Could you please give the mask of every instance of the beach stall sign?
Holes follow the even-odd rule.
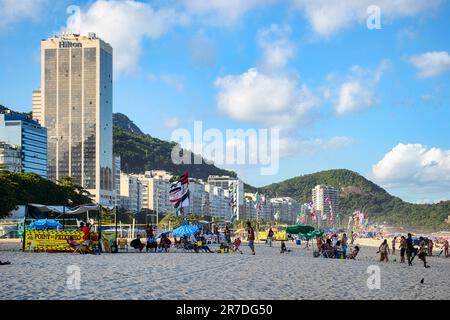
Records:
[[[27,230],[26,235],[25,244],[25,248],[30,251],[51,251],[62,252],[66,251],[70,252],[74,250],[68,243],[69,238],[73,236],[73,240],[79,243],[83,243],[83,232],[79,231],[60,231],[32,230]]]

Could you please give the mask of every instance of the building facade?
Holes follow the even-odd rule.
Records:
[[[164,171],[148,171],[138,176],[140,182],[142,187],[142,208],[145,209],[150,210],[158,214],[158,220],[162,215],[167,213],[174,212],[173,206],[169,200],[169,193],[171,184],[169,179],[172,177],[170,174]]]
[[[136,214],[142,210],[142,186],[137,175],[130,175],[122,172],[120,175],[120,208],[128,210]]]
[[[121,165],[121,157],[119,156],[114,156],[113,161],[113,186],[115,198],[113,205],[116,207],[120,207],[120,185]]]
[[[232,177],[228,176],[209,176],[207,183],[210,185],[218,187],[229,192],[233,192],[228,196],[234,199],[235,205],[235,210],[233,213],[236,219],[238,220],[242,219],[241,215],[243,214],[244,206],[244,186],[243,182],[237,178]]]
[[[312,195],[313,207],[318,217],[318,220],[325,220],[320,217],[326,216],[326,220],[330,220],[331,207],[335,215],[339,210],[339,193],[337,189],[331,186],[322,185],[318,185],[312,189]]]
[[[21,155],[20,148],[17,146],[11,145],[4,142],[0,141],[0,170],[6,170],[14,172],[21,172],[22,168],[21,161]]]
[[[11,112],[4,114],[0,114],[0,142],[14,146],[20,150],[20,172],[31,172],[39,175],[44,178],[48,178],[47,171],[47,129],[40,126],[40,124],[24,115],[19,113]]]
[[[113,51],[111,46],[92,34],[85,36],[70,34],[55,36],[41,42],[41,89],[33,94],[34,99],[33,110],[36,117],[41,124],[48,129],[48,175],[51,180],[58,180],[65,176],[71,176],[75,182],[80,184],[92,194],[97,203],[108,205],[113,204],[115,199],[113,187],[112,120],[113,103],[112,99],[113,73]]]

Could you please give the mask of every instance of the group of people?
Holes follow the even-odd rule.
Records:
[[[340,239],[337,234],[333,234],[330,238],[325,239],[322,237],[318,237],[316,240],[318,249],[314,252],[314,256],[317,257],[321,256],[326,258],[347,259],[355,259],[358,254],[360,250],[359,246],[355,246],[352,251],[348,255],[349,246],[348,244],[349,240],[345,232]]]
[[[149,225],[145,228],[146,236],[146,246],[142,243],[140,234],[130,242],[130,247],[131,247],[142,252],[145,247],[147,252],[151,251],[168,252],[173,243],[166,234],[162,233],[158,244],[158,242],[153,232],[153,228]],[[201,252],[210,253],[215,253],[208,245],[205,237],[203,233],[198,232],[189,236],[184,234],[178,241],[176,237],[174,237],[173,244],[176,249],[182,249],[186,251],[192,251],[197,253]],[[224,233],[224,241],[220,241],[220,248],[215,252],[222,253],[229,253],[230,251],[243,253],[240,249],[241,241],[238,236],[232,243],[231,238],[231,230],[226,226]],[[254,231],[253,236],[254,238]],[[254,246],[253,251],[254,253]]]
[[[407,238],[401,236],[399,241],[400,257],[400,263],[406,263],[406,258],[410,267],[413,261],[416,256],[423,262],[425,268],[430,268],[426,260],[426,256],[432,256],[433,254],[434,243],[433,243],[432,239],[428,239],[423,237],[419,237],[418,246],[416,249],[411,233],[408,233]],[[376,252],[380,254],[380,262],[389,262],[389,256],[391,252],[386,238],[380,246],[378,252]],[[448,258],[449,241],[445,240],[443,248],[444,256]],[[396,245],[398,241],[398,237],[394,237],[392,241],[392,254],[395,255],[396,249]]]
[[[73,236],[70,236],[68,240],[67,241],[68,245],[74,249],[78,249],[80,253],[84,254],[89,253],[97,253],[99,252],[99,248],[97,246],[93,246],[94,240],[97,241],[99,240],[93,236],[93,232],[92,229],[93,225],[89,222],[85,223],[84,222],[80,222],[80,224],[77,231],[81,231],[83,233],[82,242],[78,242],[74,240]]]

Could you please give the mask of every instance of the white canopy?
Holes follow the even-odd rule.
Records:
[[[83,205],[73,208],[62,206],[52,206],[36,204],[30,204],[28,205],[39,209],[39,211],[44,212],[56,212],[56,213],[69,215],[74,214],[78,214],[85,213],[88,211],[96,211],[100,209],[100,205],[91,204]]]

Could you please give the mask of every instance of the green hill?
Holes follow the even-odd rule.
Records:
[[[343,169],[337,170],[329,170],[297,177],[286,180],[282,182],[269,185],[259,189],[259,192],[272,196],[289,196],[303,203],[311,201],[311,189],[319,184],[329,185],[339,189],[340,193],[340,210],[343,215],[347,216],[357,210],[362,210],[369,213],[373,221],[384,223],[394,226],[400,226],[413,229],[419,231],[428,231],[449,229],[449,225],[446,221],[450,213],[450,201],[441,202],[436,204],[413,204],[405,202],[399,198],[391,195],[382,188],[358,174],[352,171]]]
[[[172,150],[176,143],[161,140],[144,133],[125,115],[118,113],[113,116],[114,121],[113,138],[113,144],[114,154],[121,155],[121,162],[122,170],[128,173],[141,173],[147,170],[165,170],[173,173],[179,175],[189,170],[190,176],[200,179],[207,180],[209,175],[226,175],[235,177],[236,173],[231,171],[225,170],[204,162],[201,164],[183,164],[177,165],[172,162],[171,157]],[[191,154],[191,161],[193,163],[194,154]]]

